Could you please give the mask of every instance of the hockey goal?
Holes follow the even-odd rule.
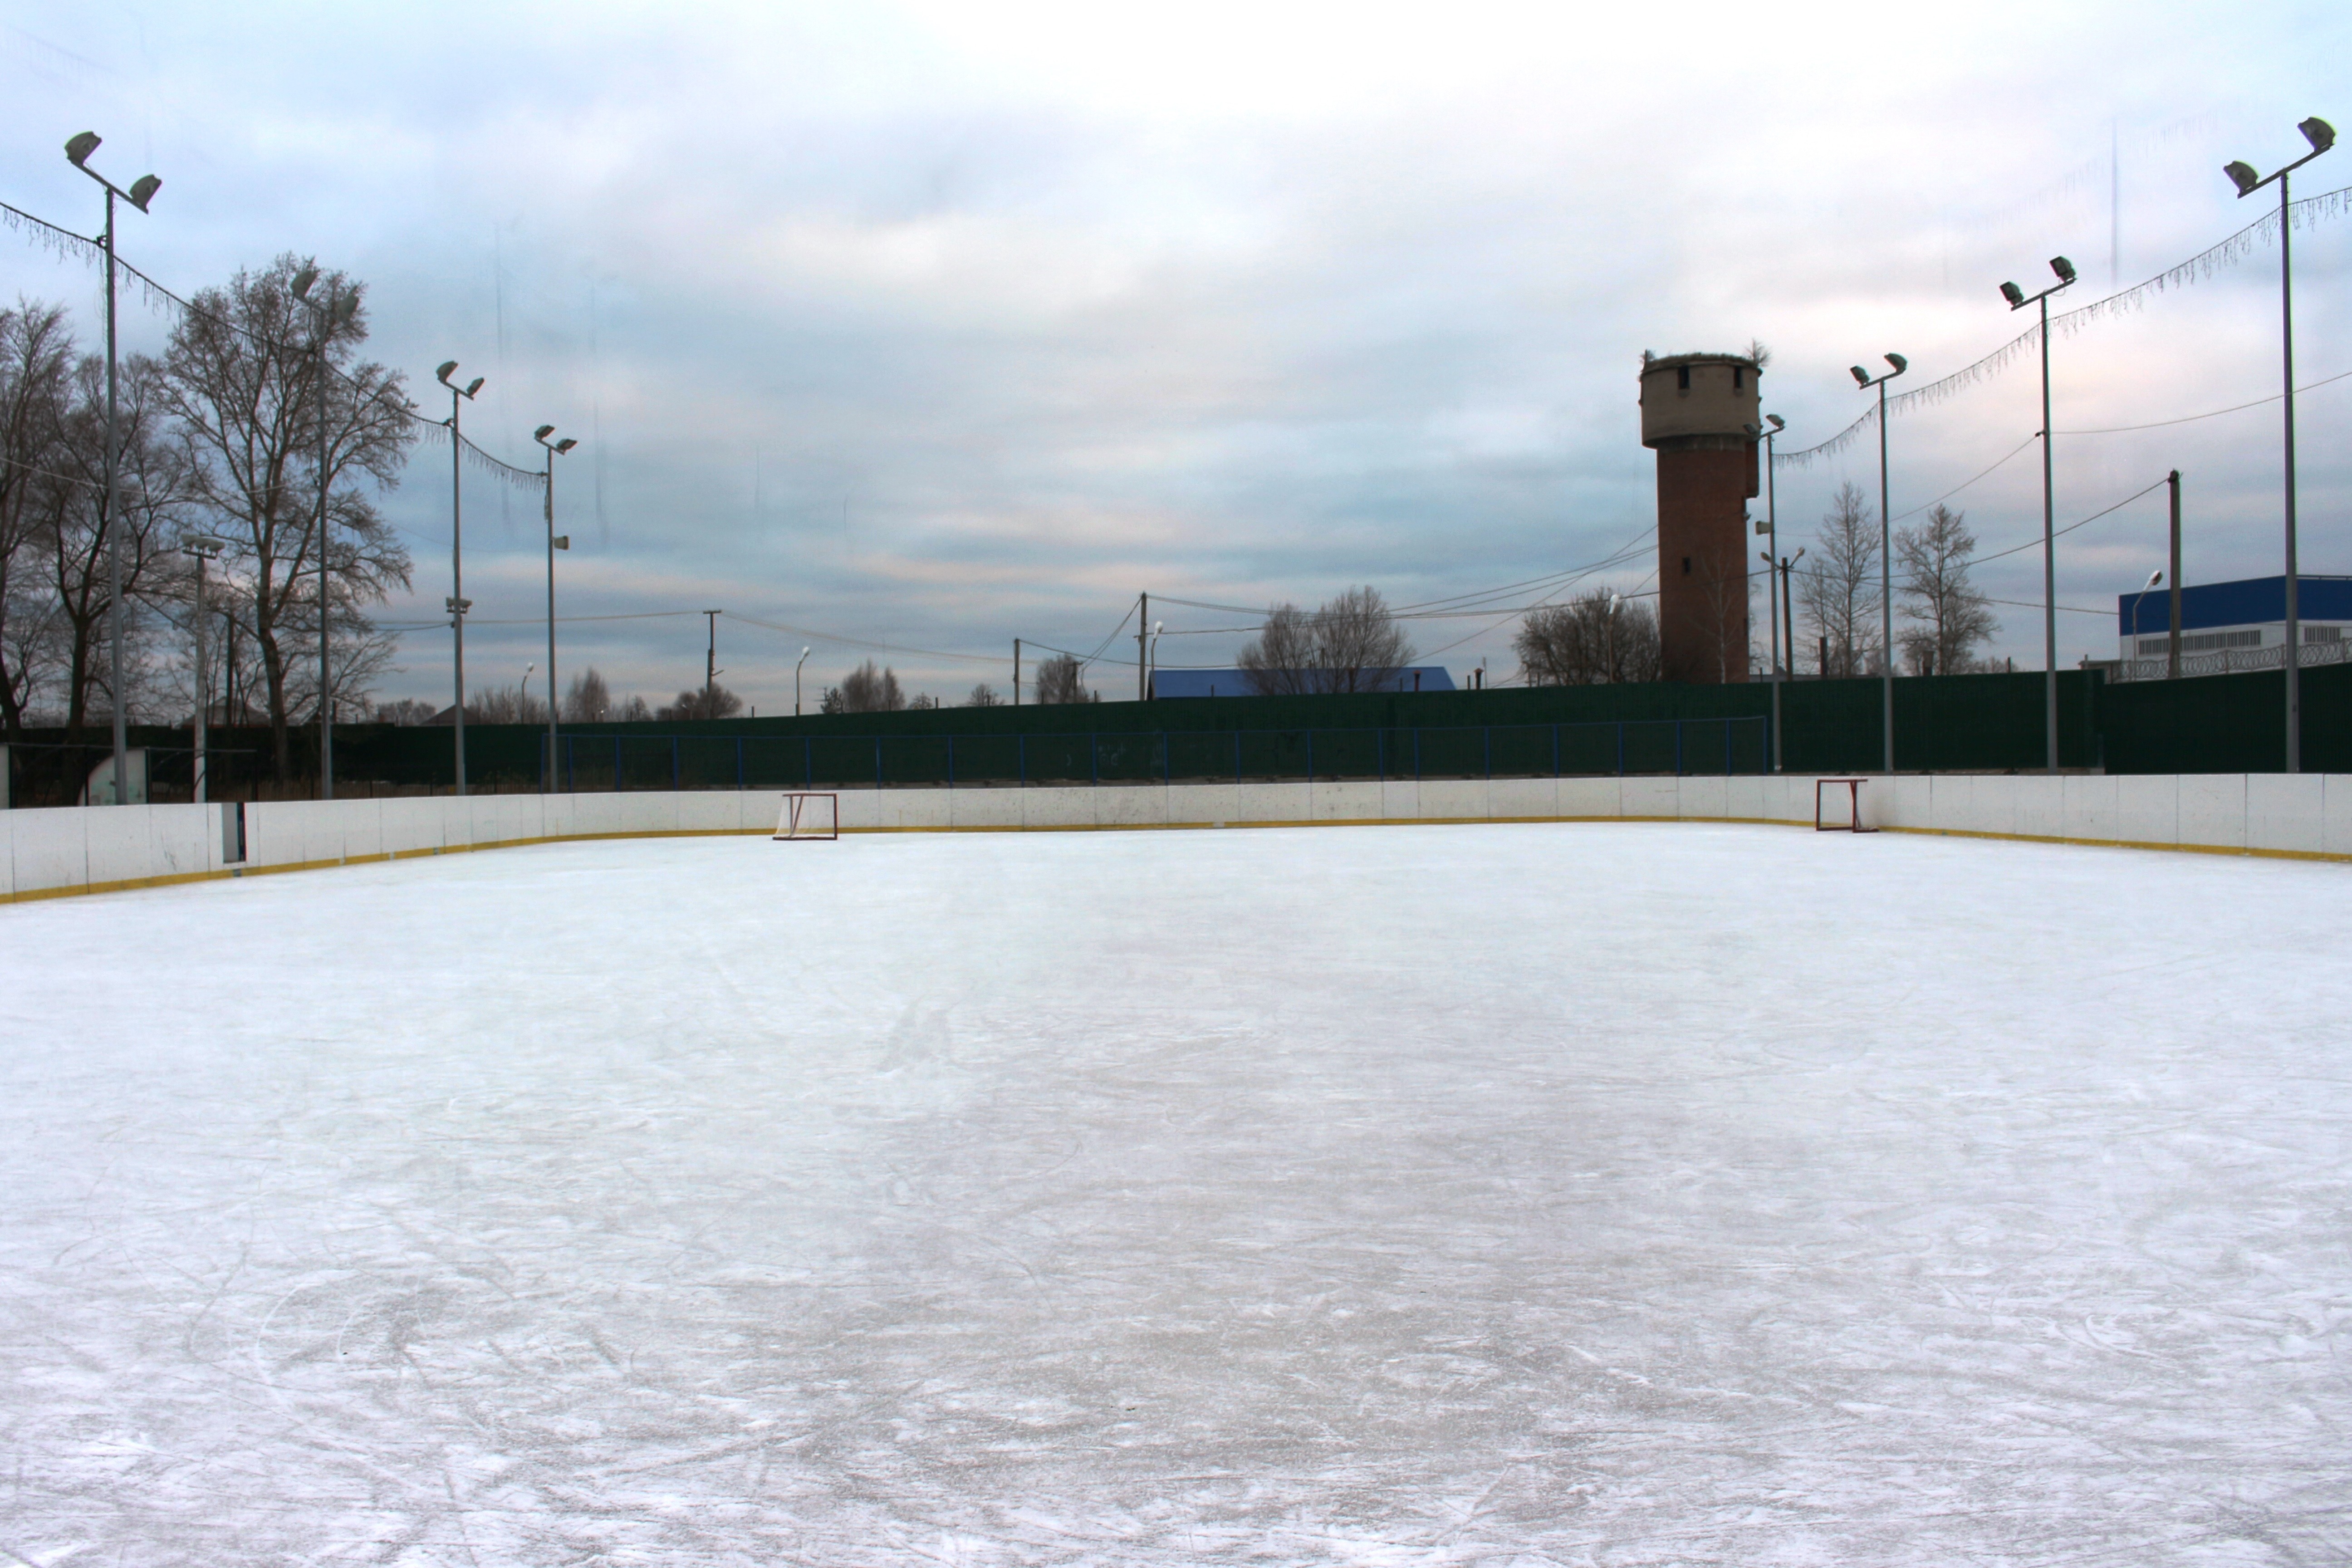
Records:
[[[773,841],[811,839],[830,840],[839,837],[838,795],[827,793],[785,793]]]
[[[1816,779],[1816,831],[1850,831],[1856,834],[1876,832],[1877,828],[1864,825],[1861,803],[1861,790],[1871,780],[1861,777],[1821,777]],[[1837,788],[1843,788],[1846,795],[1844,821],[1824,820],[1824,795],[1833,803]]]

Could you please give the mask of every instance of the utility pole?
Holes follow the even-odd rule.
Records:
[[[709,637],[706,660],[705,718],[716,717],[715,705],[715,681],[718,671],[715,662],[715,631],[716,618],[723,612],[717,609],[708,609],[703,612],[708,619]]]
[[[1150,631],[1149,592],[1139,595],[1138,639],[1139,648],[1139,671],[1138,701],[1148,700],[1148,638]]]
[[[1022,639],[1017,637],[1013,639],[1013,706],[1021,706]]]
[[[2181,576],[2181,474],[2177,468],[2168,473],[2170,532],[2169,541],[2170,602],[2168,679],[2179,679],[2183,597]]]

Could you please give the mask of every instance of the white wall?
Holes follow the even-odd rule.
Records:
[[[236,866],[224,860],[223,805],[152,805],[0,811],[0,899],[12,900],[574,837],[772,831],[781,807],[781,791],[404,798],[247,805],[247,860]],[[1811,825],[1817,781],[1810,775],[1083,786],[842,791],[837,799],[845,832],[1201,827],[1287,824],[1596,819],[1734,820]],[[1929,775],[1869,779],[1861,790],[1864,824],[1891,830],[2352,858],[2352,775]],[[1826,820],[1846,820],[1843,786],[1827,793]]]

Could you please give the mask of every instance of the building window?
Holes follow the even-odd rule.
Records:
[[[1688,391],[1691,385],[1691,374],[1689,366],[1677,367],[1677,383],[1678,390]]]
[[[2344,627],[2337,626],[2323,626],[2304,625],[2302,628],[2302,640],[2306,643],[2336,643],[2342,641]]]
[[[1681,566],[1683,574],[1687,575],[1692,574],[1693,567],[1692,558],[1686,556],[1682,558]]]
[[[1735,391],[1742,390],[1744,384],[1744,367],[1734,366],[1732,372],[1732,384]]]

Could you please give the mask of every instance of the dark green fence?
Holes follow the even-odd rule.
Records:
[[[1769,767],[1769,730],[1761,717],[1556,724],[1212,731],[1101,731],[1015,733],[736,735],[558,731],[556,787],[566,792],[650,789],[964,787],[1044,784],[1525,777],[1637,773],[1759,774]]]
[[[581,725],[560,729],[557,784],[580,790],[1003,784],[1133,780],[1465,777],[1763,771],[1771,688],[1755,683],[1718,687],[1655,685],[959,709],[671,725]],[[2283,767],[2283,687],[2279,671],[2105,685],[2095,672],[2068,671],[2058,677],[2061,766],[2121,773],[2264,773]],[[1899,771],[2032,771],[2044,766],[2044,676],[2023,673],[1901,679],[1893,683]],[[1795,680],[1781,687],[1784,766],[1800,773],[1876,771],[1884,754],[1879,681]],[[449,790],[454,741],[448,728],[352,725],[336,730],[338,789]],[[222,799],[315,792],[317,731],[292,731],[286,777],[279,778],[268,730],[240,726],[213,731],[212,793]],[[102,732],[68,746],[60,731],[27,731],[8,752],[13,805],[69,804],[107,747]],[[2303,763],[2311,771],[2352,772],[2352,663],[2303,671]],[[468,787],[478,792],[543,788],[548,759],[543,728],[471,724],[467,732]],[[151,747],[160,798],[170,798],[187,771],[189,730],[134,726],[131,743]]]

